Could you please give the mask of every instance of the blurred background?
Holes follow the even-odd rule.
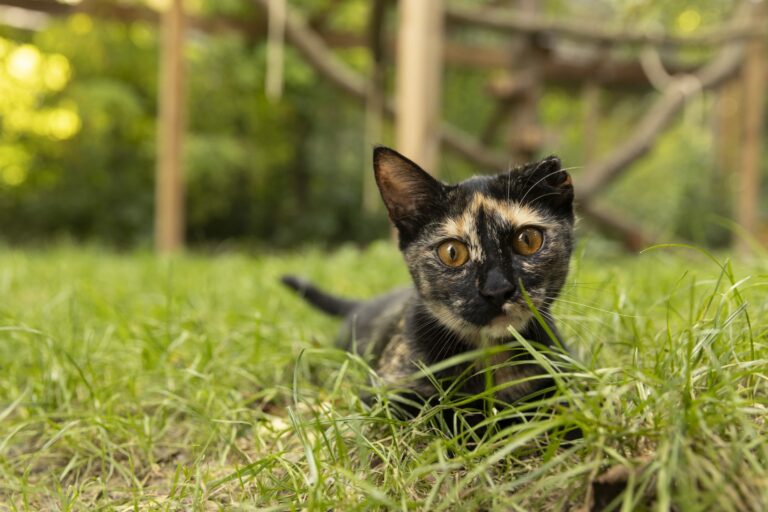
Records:
[[[167,251],[182,247],[260,246],[284,248],[308,244],[366,243],[389,235],[388,224],[371,176],[370,151],[376,142],[393,146],[447,182],[493,171],[557,153],[574,176],[582,230],[633,250],[658,241],[684,241],[710,247],[749,247],[768,240],[764,155],[766,6],[760,1],[564,0],[0,0],[0,237],[6,244],[91,243],[119,248],[152,247]]]

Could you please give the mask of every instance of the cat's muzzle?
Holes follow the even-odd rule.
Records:
[[[532,316],[530,311],[526,305],[508,301],[502,305],[500,314],[492,318],[486,326],[481,329],[483,333],[492,338],[508,337],[510,335],[509,328],[510,326],[519,331],[523,329]]]

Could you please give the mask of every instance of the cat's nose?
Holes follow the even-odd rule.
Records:
[[[516,289],[515,285],[510,282],[502,273],[498,268],[493,268],[487,275],[484,283],[480,289],[480,294],[486,298],[501,302],[511,299],[515,295]]]

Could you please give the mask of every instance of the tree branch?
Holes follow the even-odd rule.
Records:
[[[585,21],[564,21],[507,9],[490,7],[478,8],[453,7],[445,10],[448,23],[476,26],[505,33],[518,33],[556,37],[562,37],[602,45],[628,44],[637,45],[650,45],[662,47],[679,46],[715,46],[765,35],[765,28],[746,22],[732,23],[728,25],[700,30],[693,34],[684,36],[672,34],[663,31],[645,30],[632,30],[625,27],[613,29]]]
[[[589,219],[597,228],[603,232],[621,239],[625,248],[631,251],[638,251],[646,247],[656,239],[655,235],[648,232],[637,222],[621,213],[609,208],[596,205],[593,203],[580,203],[578,205],[577,211]]]
[[[597,162],[582,178],[582,184],[579,188],[579,197],[582,202],[587,203],[628,169],[629,165],[644,155],[652,148],[655,141],[662,132],[673,120],[691,94],[695,94],[705,89],[715,88],[734,75],[740,68],[743,58],[743,46],[739,45],[726,47],[709,63],[696,73],[674,78],[638,124],[633,134],[609,154]]]

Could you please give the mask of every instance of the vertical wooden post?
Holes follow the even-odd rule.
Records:
[[[715,156],[718,171],[724,177],[728,176],[728,182],[733,176],[737,176],[740,165],[740,152],[742,141],[743,121],[743,90],[741,81],[737,79],[731,79],[722,85],[717,91],[716,114],[714,126],[715,150]]]
[[[385,30],[386,12],[388,5],[387,0],[373,0],[370,7],[368,29],[368,44],[372,63],[368,83],[368,91],[365,108],[365,137],[362,200],[363,211],[369,213],[376,211],[381,207],[381,200],[370,164],[370,152],[373,145],[382,143],[384,120],[385,94],[385,53],[386,49]]]
[[[396,105],[397,109],[396,130],[396,145],[398,150],[433,174],[438,172],[440,106],[441,98],[443,19],[443,0],[399,0],[399,28],[397,48]]]
[[[160,66],[159,115],[157,127],[158,134],[155,206],[155,243],[157,251],[167,253],[180,249],[184,242],[184,204],[182,161],[182,148],[184,132],[184,70],[183,57],[184,21],[183,0],[170,0],[168,9],[162,15],[162,36]]]
[[[754,37],[749,43],[743,71],[744,93],[744,129],[742,147],[741,170],[737,187],[736,208],[736,220],[749,236],[757,237],[759,214],[760,178],[766,79],[766,54],[764,37]],[[758,26],[764,26],[766,19],[766,1],[753,2],[754,10],[752,17]],[[744,254],[749,251],[750,241],[739,236],[737,246],[738,253]]]
[[[547,52],[542,49],[535,37],[528,35],[519,35],[512,44],[510,54],[510,75],[523,86],[509,113],[509,122],[507,136],[507,144],[512,164],[517,165],[535,160],[543,142],[543,131],[539,122],[538,105],[541,95],[541,70],[543,61],[547,58]],[[518,0],[514,3],[520,12],[535,14],[540,10],[541,6],[539,0]]]

